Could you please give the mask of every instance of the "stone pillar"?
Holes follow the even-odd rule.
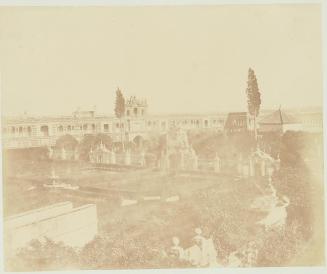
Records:
[[[180,169],[183,170],[185,169],[185,158],[184,153],[182,150],[180,153],[181,158],[180,159]]]
[[[110,164],[111,160],[110,158],[111,156],[111,152],[106,150],[105,154],[104,152],[105,158],[105,160],[104,160],[106,164]]]
[[[192,165],[193,163],[192,168],[194,170],[198,170],[198,156],[196,155],[193,156],[193,160]]]
[[[166,169],[165,168],[165,159],[166,157],[164,153],[162,151],[161,154],[158,160],[158,167],[162,170]]]
[[[214,171],[218,173],[221,171],[221,161],[219,157],[218,156],[217,154],[214,160]]]
[[[76,162],[79,158],[78,150],[76,148],[74,151],[74,160],[76,160]]]
[[[140,163],[143,168],[146,164],[145,161],[145,153],[143,150],[140,155]]]
[[[116,164],[116,153],[112,150],[110,153],[110,157],[109,162],[111,164]]]
[[[269,181],[273,180],[272,179],[272,177],[274,170],[273,166],[268,166],[267,170]]]
[[[48,158],[51,159],[52,159],[53,155],[53,150],[49,145],[48,150]]]
[[[280,162],[279,153],[277,159],[275,162],[276,170],[279,171],[280,167]]]
[[[243,175],[243,168],[244,170],[243,165],[243,160],[241,154],[238,160],[237,169],[237,171],[239,175]]]
[[[169,170],[171,166],[170,158],[169,157],[167,153],[164,157],[164,164],[165,170]]]
[[[250,172],[250,168],[249,164],[245,164],[243,165],[242,166],[242,174],[241,172],[242,177],[246,177],[245,178],[249,177]]]
[[[266,174],[266,164],[264,160],[261,160],[260,166],[261,170],[261,176],[265,176]]]
[[[61,155],[61,160],[66,160],[67,155],[66,154],[66,149],[65,151],[64,146],[61,150],[61,154],[60,157]]]
[[[89,156],[89,160],[92,164],[94,161],[93,157],[94,158],[93,156],[93,152],[92,147],[88,155]]]
[[[253,157],[250,157],[249,162],[249,174],[251,177],[255,176],[254,162],[252,158]]]
[[[131,155],[129,150],[126,151],[124,157],[125,155],[125,165],[131,165]]]

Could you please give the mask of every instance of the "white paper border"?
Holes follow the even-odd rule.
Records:
[[[325,109],[327,105],[327,80],[326,82],[327,72],[326,68],[327,62],[327,55],[326,53],[327,43],[326,39],[327,21],[326,17],[327,13],[327,0],[298,0],[294,1],[290,0],[254,0],[250,1],[244,0],[170,0],[36,0],[0,0],[0,8],[3,6],[150,6],[173,5],[219,5],[226,4],[231,5],[268,4],[312,4],[317,3],[322,5],[322,49],[323,67],[322,71],[323,75],[323,100],[324,104],[323,115],[324,131],[324,163],[326,163],[327,155],[327,113]],[[276,267],[254,268],[222,268],[212,269],[208,268],[194,269],[150,269],[128,270],[119,270],[65,271],[65,273],[110,273],[132,274],[143,273],[183,273],[187,274],[192,273],[202,273],[206,274],[221,273],[236,274],[240,273],[249,274],[280,274],[289,273],[310,274],[327,274],[327,266],[322,267]],[[4,271],[3,246],[3,205],[2,201],[3,197],[2,170],[2,148],[0,151],[0,173],[1,177],[0,198],[1,220],[0,233],[1,237],[0,244],[0,271]],[[325,265],[327,262],[327,212],[326,208],[327,192],[327,188],[325,184],[324,188],[325,242]],[[324,182],[327,182],[327,165],[324,164]],[[1,74],[0,77],[0,114],[2,105],[1,94]],[[63,273],[63,271],[45,271],[40,273]],[[21,273],[37,273],[35,272],[18,272]],[[0,136],[0,142],[2,146],[1,134]],[[0,120],[0,128],[1,126],[1,118]]]

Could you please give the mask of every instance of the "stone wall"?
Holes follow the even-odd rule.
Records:
[[[56,242],[62,242],[66,245],[74,247],[82,247],[94,238],[97,233],[97,216],[96,205],[92,204],[88,204],[74,209],[69,201],[65,203],[61,203],[16,215],[5,219],[4,226],[5,244],[5,248],[7,255],[13,254],[23,247],[27,245],[31,240],[36,239],[40,240],[47,238]]]
[[[11,216],[5,219],[5,228],[8,229],[13,229],[32,223],[37,222],[41,220],[50,216],[55,216],[66,212],[72,210],[73,206],[71,202],[62,202],[45,207],[32,210]]]

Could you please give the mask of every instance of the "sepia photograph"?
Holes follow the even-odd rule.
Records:
[[[253,4],[228,4],[150,5],[55,5],[0,5],[0,58],[2,193],[2,214],[3,270],[11,272],[86,270],[204,269],[290,267],[324,267],[326,263],[323,114],[323,27],[322,2],[265,4],[257,2]]]

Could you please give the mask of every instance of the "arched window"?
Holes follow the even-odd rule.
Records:
[[[58,128],[59,133],[60,132],[63,132],[63,126],[61,124]],[[41,129],[41,131],[42,131],[42,130]]]
[[[83,130],[87,130],[88,127],[87,124],[83,124],[83,128],[82,126]]]
[[[164,130],[166,126],[166,122],[162,121],[164,122],[161,122],[161,126]]]
[[[71,125],[68,125],[67,130],[69,131],[73,130],[72,129]]]
[[[138,112],[138,110],[139,109],[135,108],[133,110],[134,115],[137,116]]]
[[[126,115],[129,116],[130,116],[130,110],[127,110],[127,111]]]
[[[28,136],[31,136],[32,131],[30,126],[27,127],[27,132]]]
[[[40,129],[42,136],[49,136],[49,131],[48,126],[44,125],[43,127],[42,125]],[[63,131],[63,127],[61,125],[61,127]],[[60,129],[60,126],[59,127]]]
[[[104,131],[107,132],[109,131],[109,124],[105,124],[103,125],[104,127]]]

